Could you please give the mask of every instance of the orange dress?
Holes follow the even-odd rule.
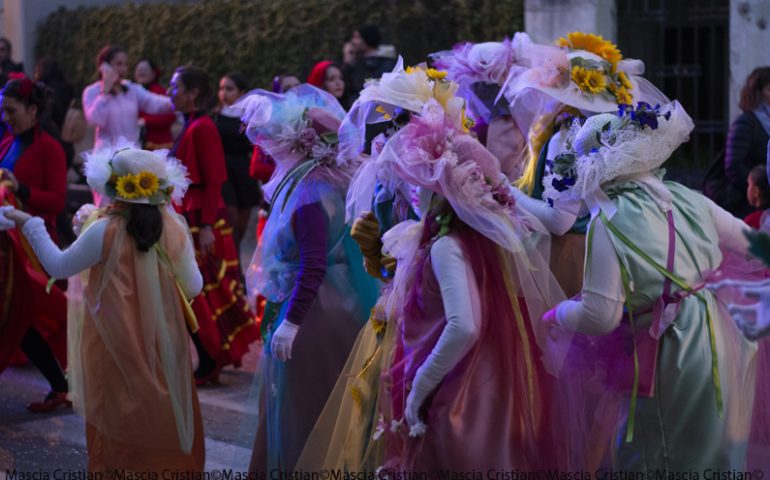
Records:
[[[163,233],[159,242],[161,251],[139,252],[133,239],[126,233],[125,220],[117,216],[111,218],[105,229],[102,259],[84,275],[82,289],[82,321],[71,322],[69,355],[80,355],[73,359],[74,372],[73,391],[75,407],[85,416],[90,472],[117,469],[128,471],[161,471],[165,469],[201,472],[205,464],[204,441],[200,409],[191,370],[189,344],[180,294],[171,271],[162,260],[166,258],[172,266],[179,260],[190,237],[181,221],[172,220],[172,213],[164,212]],[[71,302],[70,315],[78,308],[78,302]],[[72,333],[80,322],[80,333]],[[190,452],[185,454],[182,444],[186,444]],[[158,255],[143,263],[150,254]]]

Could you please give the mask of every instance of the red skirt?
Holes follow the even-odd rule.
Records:
[[[49,278],[19,228],[0,232],[0,373],[13,361],[19,358],[18,349],[22,339],[28,330],[33,327],[45,338],[61,365],[66,365],[66,327],[67,307],[65,294],[56,284],[52,285],[49,292],[46,291]],[[4,186],[0,186],[0,204],[17,206],[16,201]]]
[[[248,350],[250,344],[260,338],[255,316],[249,306],[241,276],[239,262],[232,234],[232,228],[225,222],[225,211],[223,207],[218,212],[216,221],[213,227],[215,239],[213,250],[203,253],[198,246],[198,236],[200,229],[200,210],[184,212],[194,240],[196,257],[204,282],[203,292],[193,300],[192,307],[199,325],[198,336],[208,354],[221,366],[230,365],[240,366],[241,359]]]

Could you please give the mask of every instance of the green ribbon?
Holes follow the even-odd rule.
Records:
[[[724,412],[723,397],[722,393],[715,331],[711,311],[706,297],[687,284],[685,280],[668,270],[653,259],[636,245],[627,237],[605,216],[604,212],[600,212],[600,218],[605,226],[613,235],[662,275],[670,280],[682,290],[698,298],[706,308],[707,322],[710,340],[710,347],[712,355],[712,377],[715,389],[715,397],[718,414],[722,419]],[[634,339],[634,366],[635,374],[629,413],[629,420],[625,443],[629,443],[633,440],[635,411],[637,402],[639,379],[639,371],[636,336],[633,318],[633,311],[629,305],[630,291],[630,275],[618,254],[623,285],[626,296],[626,305]],[[588,258],[590,258],[590,249],[593,226],[589,231],[589,249]]]

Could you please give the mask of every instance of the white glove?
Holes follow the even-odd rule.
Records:
[[[405,407],[405,417],[412,436],[424,434],[426,427],[420,420],[418,412],[427,397],[443,380],[448,373],[465,357],[479,337],[481,320],[480,299],[477,283],[470,267],[466,262],[459,241],[451,236],[446,236],[436,241],[431,248],[431,262],[433,270],[440,287],[447,323],[436,344],[424,362],[416,371]]]
[[[0,231],[3,231],[15,228],[17,224],[11,219],[6,217],[5,214],[7,212],[13,211],[15,207],[9,206],[2,206],[0,209]]]
[[[271,351],[274,358],[279,361],[286,361],[291,359],[291,352],[293,343],[299,329],[299,326],[287,320],[284,320],[272,335],[271,346]]]
[[[96,205],[90,203],[86,203],[80,207],[73,218],[72,222],[73,226],[73,232],[78,236],[81,234],[82,228],[86,222],[93,212],[97,210]]]
[[[746,305],[730,304],[727,308],[734,320],[748,340],[757,340],[766,336],[770,336],[770,279],[757,282],[752,282],[732,280],[726,280],[707,286],[711,289],[716,289],[724,287],[731,287],[738,288],[741,293],[747,297],[757,299],[757,303]]]

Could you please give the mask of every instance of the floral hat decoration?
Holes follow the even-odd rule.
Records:
[[[616,45],[598,35],[581,32],[573,32],[559,39],[554,46],[536,44],[532,42],[520,42],[515,51],[519,65],[511,70],[502,92],[512,105],[519,94],[527,95],[527,89],[536,89],[563,104],[588,112],[596,113],[613,112],[621,105],[645,101],[655,104],[665,100],[649,82],[643,82],[644,64],[640,60],[625,59]]]
[[[132,142],[122,139],[115,145],[85,154],[85,172],[89,186],[97,192],[114,200],[130,203],[160,205],[170,202],[180,203],[189,185],[186,168],[175,158],[167,156],[167,150],[148,151],[136,148]]]

